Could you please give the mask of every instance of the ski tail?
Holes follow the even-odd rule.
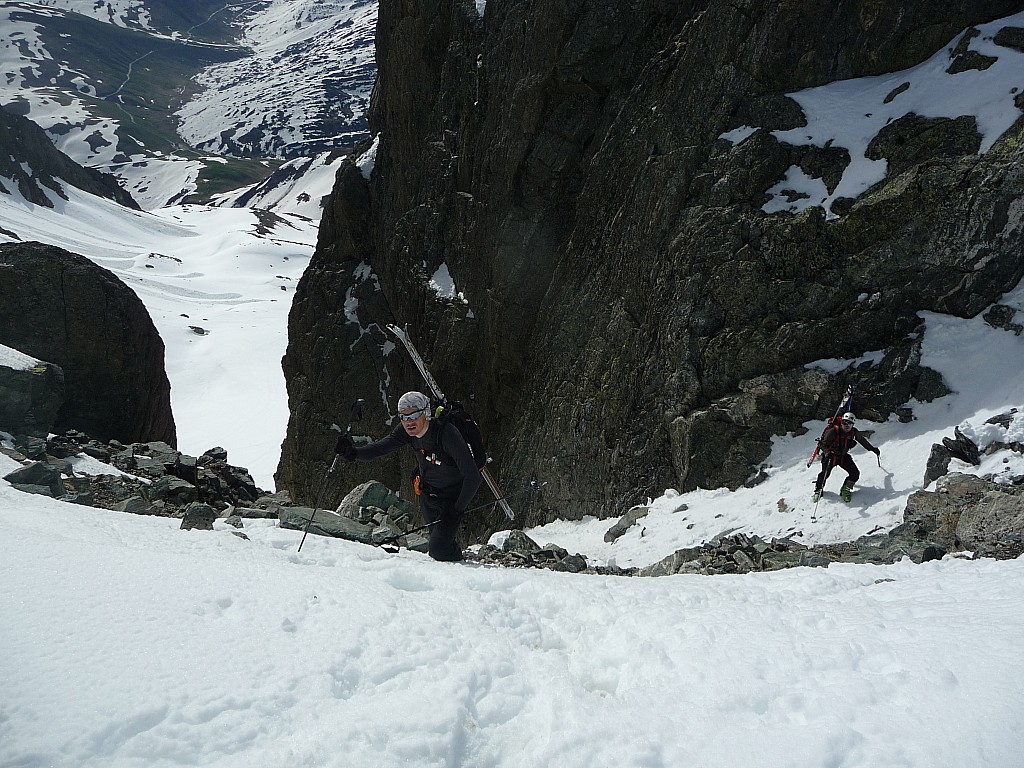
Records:
[[[855,389],[855,385],[849,385],[836,411],[826,424],[822,431],[821,435],[817,438],[815,448],[811,456],[807,462],[807,467],[812,466],[820,451],[822,438],[829,427],[834,425],[844,412],[852,411]]]

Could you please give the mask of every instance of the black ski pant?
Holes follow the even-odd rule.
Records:
[[[454,510],[455,499],[423,493],[418,497],[420,501],[420,512],[425,524],[429,526],[428,554],[434,559],[440,561],[462,561],[463,553],[457,539],[457,531],[464,513]]]
[[[834,467],[838,466],[843,469],[848,473],[848,477],[844,484],[852,487],[860,477],[860,473],[858,468],[852,458],[848,453],[841,456],[836,456],[831,454],[822,457],[822,469],[817,478],[815,485],[815,490],[819,492],[823,489],[826,481]]]

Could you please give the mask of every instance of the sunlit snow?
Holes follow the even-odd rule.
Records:
[[[68,202],[52,194],[55,210],[32,205],[18,195],[0,195],[0,216],[5,230],[16,233],[23,241],[38,240],[79,253],[117,274],[143,300],[163,340],[179,449],[195,457],[218,444],[228,450],[230,462],[248,468],[260,487],[272,490],[288,417],[287,399],[280,361],[287,345],[287,317],[297,283],[312,254],[318,222],[294,215],[279,219],[271,232],[262,233],[261,221],[253,210],[194,206],[167,207],[155,212],[135,212],[68,186]],[[14,241],[0,231],[0,242]],[[200,336],[191,326],[208,332]]]

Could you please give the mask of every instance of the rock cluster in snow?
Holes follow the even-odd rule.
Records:
[[[52,435],[46,439],[21,435],[12,436],[6,444],[0,443],[0,451],[26,465],[3,477],[19,490],[51,496],[72,503],[134,513],[175,517],[184,517],[190,506],[197,503],[207,506],[219,517],[251,508],[262,511],[244,513],[252,518],[273,516],[266,510],[274,499],[257,487],[246,469],[230,465],[223,448],[212,448],[199,457],[188,456],[162,442],[124,444],[115,440],[104,443],[74,429],[60,435]]]
[[[833,562],[891,564],[908,557],[916,564],[951,554],[1012,560],[1024,553],[1024,477],[1016,484],[999,484],[974,476],[953,473],[940,480],[935,491],[921,491],[910,496],[902,523],[891,530],[863,536],[854,541],[806,546],[792,538],[777,538],[768,543],[758,536],[739,533],[720,536],[699,546],[681,549],[659,562],[642,570],[641,575],[656,576],[680,573],[719,574],[770,571],[799,566],[827,566]]]
[[[215,447],[197,458],[182,453],[161,442],[122,444],[116,441],[102,443],[74,430],[47,439],[12,435],[0,451],[25,465],[2,478],[21,491],[51,496],[67,502],[131,513],[182,518],[182,529],[211,529],[217,518],[242,529],[242,519],[278,518],[282,527],[374,545],[425,551],[426,543],[414,505],[375,480],[352,489],[335,512],[293,505],[287,493],[268,494],[257,487],[245,469],[228,464],[225,450]],[[894,563],[906,557],[919,564],[952,553],[1009,560],[1024,554],[1024,477],[1010,484],[954,473],[940,480],[935,491],[921,491],[910,497],[901,526],[846,542],[805,546],[793,537],[765,540],[755,535],[726,533],[700,545],[681,549],[644,569],[596,565],[552,542],[542,546],[521,531],[512,531],[500,545],[490,544],[468,549],[465,556],[472,562],[508,567],[544,568],[563,572],[628,576],[657,576],[685,573],[710,575],[744,573],[837,563]],[[642,521],[644,507],[636,507],[609,529],[618,532]],[[1022,444],[1009,448],[1024,453]]]

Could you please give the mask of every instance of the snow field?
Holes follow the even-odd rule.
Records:
[[[396,766],[650,766],[739,764],[754,760],[764,766],[1012,766],[1020,751],[1024,677],[1015,649],[1024,625],[1018,597],[1024,584],[1024,562],[944,560],[920,566],[838,566],[735,577],[613,578],[435,563],[413,552],[395,556],[358,544],[312,536],[297,555],[298,532],[278,529],[266,520],[246,524],[247,542],[224,526],[213,532],[179,531],[179,521],[80,508],[18,493],[0,484],[0,586],[5,654],[0,659],[0,765],[151,766],[205,765]]]
[[[287,215],[270,233],[260,234],[257,217],[252,210],[187,206],[168,207],[154,213],[130,211],[111,202],[67,187],[68,202],[51,193],[54,210],[32,205],[18,195],[0,196],[0,208],[6,229],[16,232],[23,240],[40,240],[86,256],[122,279],[144,302],[165,344],[165,359],[180,451],[197,456],[219,444],[227,449],[230,463],[247,467],[259,487],[271,490],[289,415],[281,360],[287,347],[287,316],[296,285],[312,254],[318,222]],[[199,336],[190,326],[209,331]]]

